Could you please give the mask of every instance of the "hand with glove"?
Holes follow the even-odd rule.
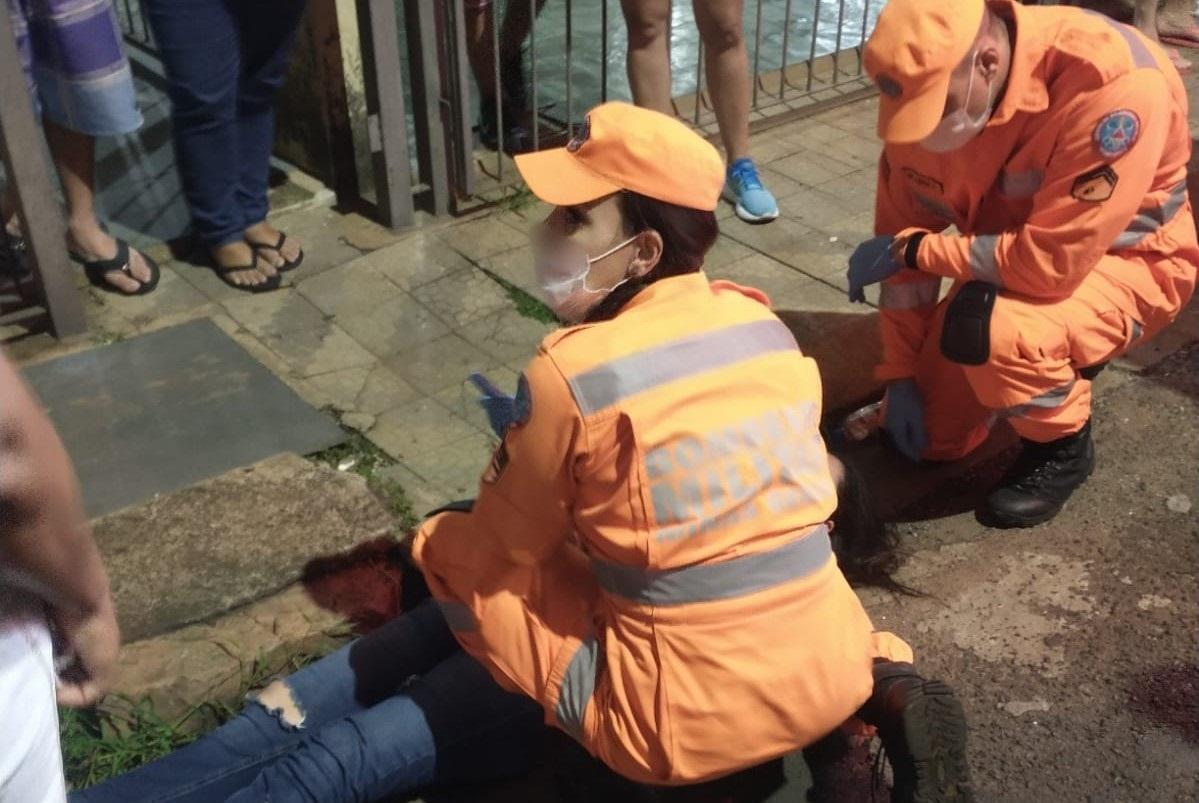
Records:
[[[891,236],[879,236],[861,243],[849,258],[848,278],[849,284],[849,301],[854,302],[865,302],[864,287],[884,281],[904,267],[893,257],[893,251],[895,238]]]
[[[891,382],[888,386],[886,394],[886,409],[883,427],[889,435],[897,449],[912,461],[919,462],[923,451],[927,445],[927,438],[924,425],[924,407],[920,392],[913,379],[902,379]]]
[[[516,416],[514,397],[504,394],[486,377],[479,373],[472,373],[469,378],[481,394],[479,403],[487,414],[490,426],[497,436],[502,438]]]

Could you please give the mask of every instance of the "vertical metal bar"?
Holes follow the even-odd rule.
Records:
[[[410,82],[414,128],[416,133],[417,158],[422,180],[429,185],[432,193],[432,210],[435,215],[443,215],[449,211],[449,191],[447,169],[445,127],[441,118],[441,86],[439,40],[434,0],[407,0],[404,5],[409,47]]]
[[[811,92],[813,85],[813,75],[820,18],[821,0],[815,0],[814,5],[812,25],[810,49],[808,61],[808,70],[806,87],[806,91]]]
[[[465,12],[463,0],[452,0],[451,6],[453,17],[450,38],[450,50],[454,66],[449,95],[451,107],[451,129],[454,133],[453,150],[454,155],[453,172],[454,185],[462,197],[474,195],[475,173],[473,166],[473,134],[469,106],[471,87],[470,69],[466,45]]]
[[[376,111],[368,116],[372,153],[375,165],[376,191],[381,219],[393,230],[411,226],[414,221],[411,173],[403,85],[403,69],[398,46],[398,21],[394,0],[366,0],[368,36],[363,37],[363,57],[368,96],[374,95]],[[410,41],[409,47],[418,46],[416,42]]]
[[[602,55],[601,74],[601,103],[606,103],[608,99],[608,75],[609,39],[608,0],[601,0],[601,51]]]
[[[502,181],[504,176],[504,137],[505,133],[504,118],[504,101],[501,80],[500,55],[500,43],[499,34],[501,23],[498,7],[499,2],[492,2],[489,7],[492,18],[492,31],[494,86],[496,113],[497,148],[496,157],[497,167],[496,172],[497,180]]]
[[[790,30],[792,7],[792,0],[786,0],[784,16],[784,22],[782,46],[782,54],[780,70],[780,82],[778,94],[778,98],[781,102],[783,98],[787,82],[787,72],[789,53],[789,46]]]
[[[534,151],[539,150],[540,113],[538,98],[537,51],[537,0],[528,0],[530,18],[530,51],[532,95],[532,105],[533,147]]]
[[[864,71],[864,55],[863,50],[865,46],[868,34],[867,29],[868,28],[869,14],[871,5],[870,0],[864,0],[863,7],[863,13],[859,46],[858,61],[858,76],[862,75]]]
[[[44,162],[38,127],[27,90],[9,14],[0,9],[0,147],[8,181],[14,192],[22,232],[28,244],[34,274],[38,278],[53,332],[61,338],[86,332],[86,321],[65,246],[65,223],[49,182],[47,166]]]
[[[566,0],[566,121],[567,125],[566,136],[568,140],[573,136],[573,17],[572,0]],[[606,58],[606,53],[601,53],[602,58]]]
[[[838,17],[834,52],[833,53],[833,85],[837,85],[840,72],[840,67],[839,63],[842,40],[844,21],[845,0],[839,0],[838,9]]]
[[[760,59],[762,40],[762,12],[763,0],[757,0],[756,9],[755,36],[755,49],[753,63],[753,79],[751,102],[751,106],[754,110],[758,108],[758,97],[760,81]]]
[[[703,88],[703,73],[705,49],[703,44],[702,37],[699,37],[699,42],[697,50],[697,61],[695,85],[694,106],[693,120],[694,124],[698,126],[700,119],[700,112],[702,104]]]

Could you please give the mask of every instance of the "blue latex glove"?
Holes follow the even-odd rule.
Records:
[[[927,444],[927,438],[924,425],[924,405],[919,391],[913,379],[902,379],[891,382],[888,386],[886,397],[886,412],[883,426],[900,452],[914,462],[919,462],[923,451]]]
[[[865,302],[864,288],[869,285],[881,282],[899,271],[902,266],[891,258],[890,252],[894,240],[893,236],[879,236],[866,241],[859,245],[849,259],[848,279],[849,285],[849,300],[853,302]]]
[[[487,414],[490,427],[497,436],[502,438],[516,416],[514,397],[504,394],[486,377],[479,373],[472,373],[469,378],[481,394],[479,403]]]

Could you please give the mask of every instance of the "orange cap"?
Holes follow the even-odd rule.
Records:
[[[571,206],[589,202],[622,190],[628,190],[662,201],[693,209],[715,211],[725,180],[724,163],[715,148],[678,119],[661,113],[618,102],[608,102],[592,109],[575,137],[565,147],[516,156],[515,161],[518,169],[530,189],[539,199],[556,206]]]
[[[933,132],[943,117],[951,74],[969,53],[981,29],[985,7],[985,0],[890,0],[883,8],[865,49],[864,67],[881,91],[878,126],[878,136],[886,142],[899,143],[918,142]]]

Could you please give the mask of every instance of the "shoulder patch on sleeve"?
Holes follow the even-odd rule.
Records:
[[[1141,123],[1136,113],[1130,110],[1124,109],[1111,112],[1100,120],[1093,133],[1093,141],[1099,153],[1106,158],[1115,158],[1127,152],[1139,138]]]
[[[1112,195],[1118,180],[1118,174],[1109,166],[1105,165],[1101,167],[1082,174],[1077,177],[1072,186],[1071,194],[1074,199],[1079,201],[1097,203],[1108,200]]]

